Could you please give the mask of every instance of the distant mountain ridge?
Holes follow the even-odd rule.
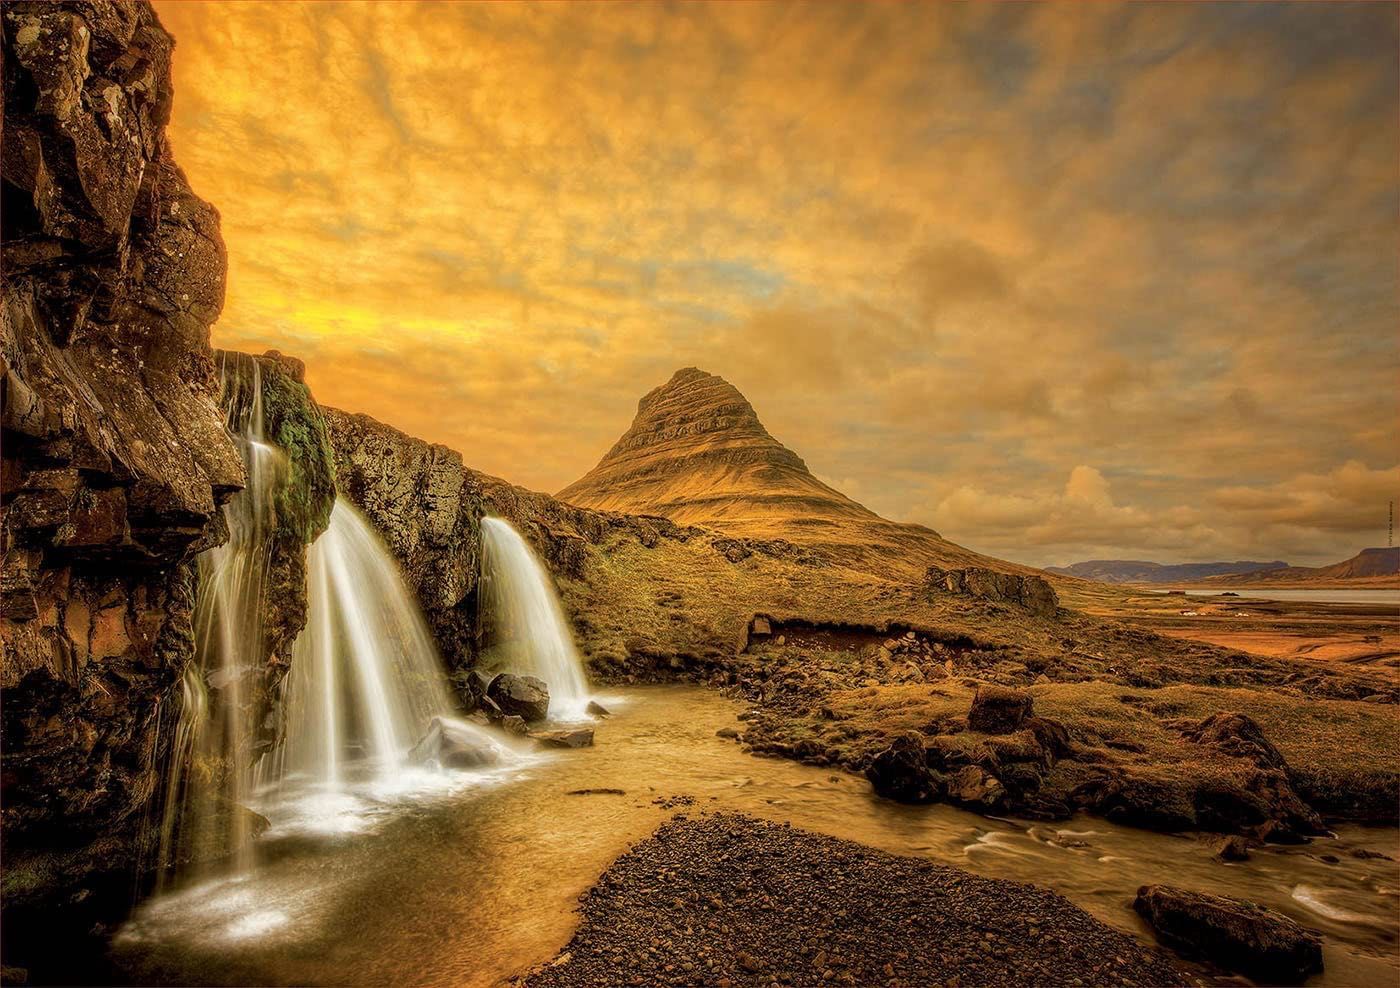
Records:
[[[1301,587],[1341,584],[1382,588],[1400,586],[1400,547],[1374,547],[1361,550],[1357,555],[1338,563],[1322,567],[1297,567],[1210,578],[1202,582],[1212,586],[1232,585],[1287,588],[1295,585]]]
[[[1245,574],[1290,568],[1285,561],[1261,562],[1257,561],[1216,562],[1168,564],[1137,560],[1089,560],[1062,567],[1045,567],[1048,572],[1114,584],[1146,583],[1153,584],[1178,583],[1205,579],[1226,574]]]

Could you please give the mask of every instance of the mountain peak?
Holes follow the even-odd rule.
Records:
[[[815,478],[800,457],[770,435],[743,394],[725,379],[695,367],[685,367],[643,397],[631,426],[590,472],[558,493],[559,498],[583,507],[667,516],[681,523],[709,524],[719,527],[748,526],[781,517],[789,519],[873,518],[874,514]]]

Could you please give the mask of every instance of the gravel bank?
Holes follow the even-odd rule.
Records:
[[[1194,980],[1160,954],[1095,919],[1059,895],[1028,884],[983,878],[921,859],[895,856],[860,845],[740,815],[718,814],[692,819],[677,817],[614,862],[581,898],[582,925],[558,958],[521,979],[529,988],[629,985],[883,985],[1092,985],[1156,986],[1186,984]]]

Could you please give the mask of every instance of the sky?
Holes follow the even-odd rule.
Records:
[[[1387,500],[1400,497],[1400,8],[1393,4],[542,4],[165,3],[156,8],[177,40],[172,148],[196,191],[219,207],[230,259],[227,305],[212,334],[216,346],[299,355],[316,398],[458,449],[470,466],[552,493],[588,471],[629,424],[641,395],[690,364],[724,376],[745,393],[772,434],[801,455],[818,476],[887,517],[926,524],[976,550],[1041,566],[1092,558],[1333,562],[1385,541]]]

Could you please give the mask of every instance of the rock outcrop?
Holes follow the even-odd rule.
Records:
[[[1027,691],[991,684],[985,684],[978,687],[970,707],[967,723],[969,729],[989,734],[1007,734],[1020,728],[1031,714],[1033,706],[1032,696]]]
[[[476,593],[481,561],[480,525],[482,502],[480,488],[472,472],[464,468],[460,452],[413,438],[368,416],[324,408],[333,453],[339,490],[369,518],[404,570],[408,583],[415,591],[445,661],[454,669],[468,668],[474,656],[477,626]]]
[[[528,722],[542,721],[547,718],[550,700],[548,685],[536,677],[501,673],[492,678],[486,690],[486,696],[493,701],[505,716],[517,716]]]
[[[261,578],[262,610],[258,624],[262,634],[258,673],[245,689],[248,722],[253,726],[254,754],[274,745],[278,719],[275,708],[280,686],[290,666],[292,646],[307,620],[306,548],[326,529],[337,492],[334,461],[323,413],[304,384],[304,362],[274,350],[258,356],[219,349],[213,354],[221,375],[220,404],[232,430],[239,433],[256,414],[264,440],[279,450],[281,467],[266,510],[265,565]]]
[[[3,10],[3,286],[0,290],[0,348],[3,352],[3,614],[2,717],[6,906],[23,899],[26,868],[41,854],[49,893],[96,870],[130,869],[139,849],[139,820],[150,801],[175,713],[171,690],[192,654],[193,554],[223,539],[219,505],[244,483],[244,468],[217,409],[208,332],[224,301],[225,256],[217,211],[194,195],[171,156],[164,129],[170,115],[172,42],[147,2],[94,1],[69,4],[7,2]]]
[[[592,471],[557,494],[560,499],[580,506],[648,515],[662,515],[680,523],[714,525],[778,515],[811,518],[877,518],[873,513],[815,478],[800,457],[771,437],[744,396],[723,378],[688,367],[642,398],[632,425]]]
[[[980,567],[946,570],[938,566],[929,566],[925,574],[924,588],[929,597],[942,593],[969,596],[989,601],[1017,605],[1038,616],[1054,617],[1058,608],[1058,596],[1045,578],[1030,574],[1005,572]]]
[[[1140,887],[1133,905],[1164,942],[1188,955],[1246,975],[1263,984],[1299,985],[1323,969],[1321,935],[1298,925],[1286,917],[1250,902],[1159,885]]]

